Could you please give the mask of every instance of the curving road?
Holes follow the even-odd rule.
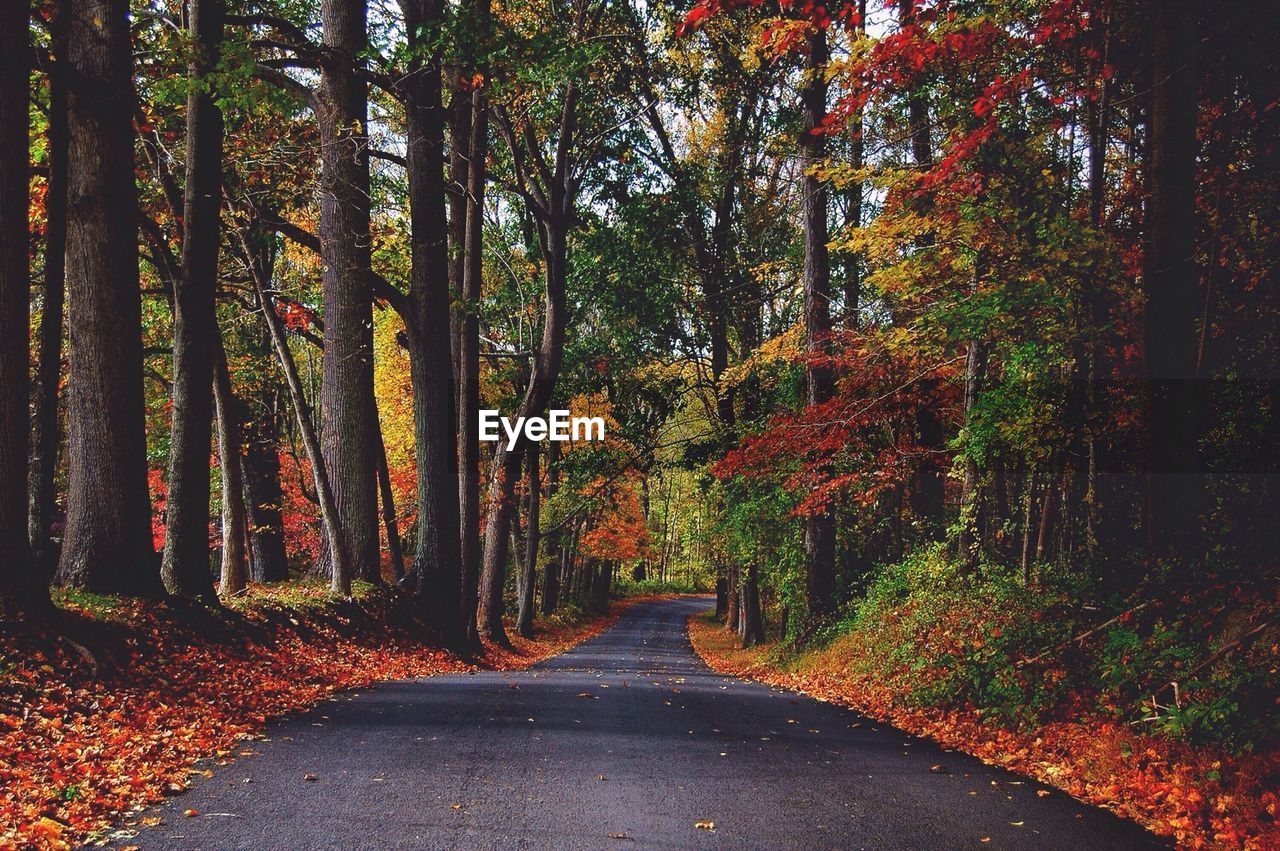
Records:
[[[525,672],[457,675],[388,683],[270,726],[267,741],[247,742],[245,755],[146,815],[162,821],[116,843],[151,848],[214,849],[338,848],[593,849],[707,848],[740,849],[902,848],[925,849],[979,848],[1092,849],[1159,847],[1151,835],[1103,811],[1091,808],[1033,782],[807,697],[714,674],[693,653],[684,630],[687,616],[709,605],[706,598],[636,604],[609,631]]]

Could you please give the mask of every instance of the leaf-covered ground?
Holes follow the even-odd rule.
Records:
[[[857,672],[859,655],[875,651],[873,642],[851,632],[824,647],[784,659],[771,644],[740,650],[735,636],[706,614],[690,618],[690,638],[697,653],[715,670],[795,690],[857,709],[869,716],[1055,786],[1084,801],[1105,807],[1176,840],[1180,846],[1262,849],[1280,848],[1280,800],[1271,781],[1280,771],[1280,755],[1273,753],[1233,756],[1214,746],[1196,747],[1162,737],[1136,733],[1131,725],[1095,716],[1039,724],[1033,729],[1016,731],[985,720],[976,709],[907,705],[906,695],[875,676]]]
[[[607,614],[542,623],[536,639],[513,638],[512,649],[487,648],[482,657],[468,661],[422,642],[419,626],[388,595],[372,593],[352,602],[333,602],[322,589],[286,586],[274,590],[259,588],[232,608],[218,613],[167,604],[84,597],[60,600],[66,618],[56,631],[0,634],[0,847],[62,848],[100,835],[127,813],[185,788],[201,760],[230,761],[246,748],[242,740],[260,732],[268,718],[308,707],[342,689],[361,688],[377,681],[463,671],[476,667],[519,668],[554,654],[606,628],[632,599],[616,603]]]

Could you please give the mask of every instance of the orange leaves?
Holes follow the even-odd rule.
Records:
[[[339,689],[363,686],[377,680],[463,670],[469,666],[440,650],[422,645],[406,632],[387,626],[384,614],[371,602],[367,618],[354,619],[320,605],[289,609],[273,600],[252,605],[243,613],[253,626],[221,643],[189,627],[162,604],[123,602],[105,609],[110,628],[71,608],[66,617],[97,637],[89,643],[104,675],[97,678],[85,661],[54,635],[4,636],[0,641],[2,658],[24,660],[0,680],[0,847],[65,848],[135,807],[184,791],[195,759],[233,757],[235,741],[260,729],[266,718],[312,704]]]
[[[807,652],[797,670],[784,670],[772,661],[768,645],[738,651],[734,637],[706,618],[696,616],[689,621],[689,635],[694,648],[713,670],[805,692],[818,698],[846,705],[905,730],[1052,784],[1085,801],[1107,807],[1189,847],[1235,847],[1255,849],[1280,847],[1280,830],[1275,817],[1280,810],[1280,796],[1269,787],[1280,773],[1280,754],[1275,752],[1229,756],[1210,747],[1197,747],[1135,732],[1129,725],[1089,716],[1047,722],[1023,732],[1002,728],[972,708],[947,709],[907,704],[901,685],[856,672],[856,654],[876,652],[874,642],[837,640],[824,649]],[[1046,789],[1036,789],[1037,799],[1054,794]]]

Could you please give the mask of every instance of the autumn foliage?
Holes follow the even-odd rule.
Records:
[[[516,638],[513,648],[490,648],[474,660],[465,660],[423,642],[422,628],[401,599],[372,591],[351,602],[336,602],[318,586],[258,587],[227,611],[198,613],[181,606],[92,597],[63,599],[67,620],[65,632],[7,632],[0,646],[0,847],[67,848],[102,832],[145,805],[182,792],[194,777],[209,774],[197,761],[225,763],[248,751],[270,718],[311,706],[341,690],[365,687],[384,680],[462,672],[481,666],[509,670],[533,664],[605,629],[635,597],[585,619],[559,617],[534,639]]]
[[[967,644],[973,650],[982,648],[983,636],[966,608],[954,608],[942,613],[936,631],[922,638],[929,644],[916,651],[927,661],[922,670],[915,654],[885,657],[884,646],[897,646],[904,636],[897,631],[905,613],[889,610],[885,624],[855,629],[822,648],[789,657],[778,645],[739,650],[732,636],[703,614],[689,619],[694,648],[713,669],[790,689],[851,707],[871,717],[1052,785],[1083,801],[1104,806],[1190,848],[1274,848],[1280,839],[1275,817],[1280,806],[1274,783],[1280,772],[1280,753],[1234,754],[1217,747],[1177,743],[1077,705],[1061,714],[1021,726],[1010,725],[971,703],[951,704],[937,692],[933,698],[920,698],[927,679],[956,673],[951,653]],[[1052,676],[1052,671],[1036,671],[1034,676]]]

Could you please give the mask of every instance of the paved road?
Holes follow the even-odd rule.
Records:
[[[813,699],[714,674],[691,651],[685,629],[686,616],[709,605],[703,598],[644,603],[629,609],[611,630],[525,672],[458,675],[388,683],[271,726],[266,741],[246,743],[256,755],[242,757],[150,813],[163,821],[118,844],[187,849],[366,848],[634,849],[1009,848],[1066,849],[1141,848],[1154,842],[1134,826],[1055,791],[1042,798],[1035,783]]]

